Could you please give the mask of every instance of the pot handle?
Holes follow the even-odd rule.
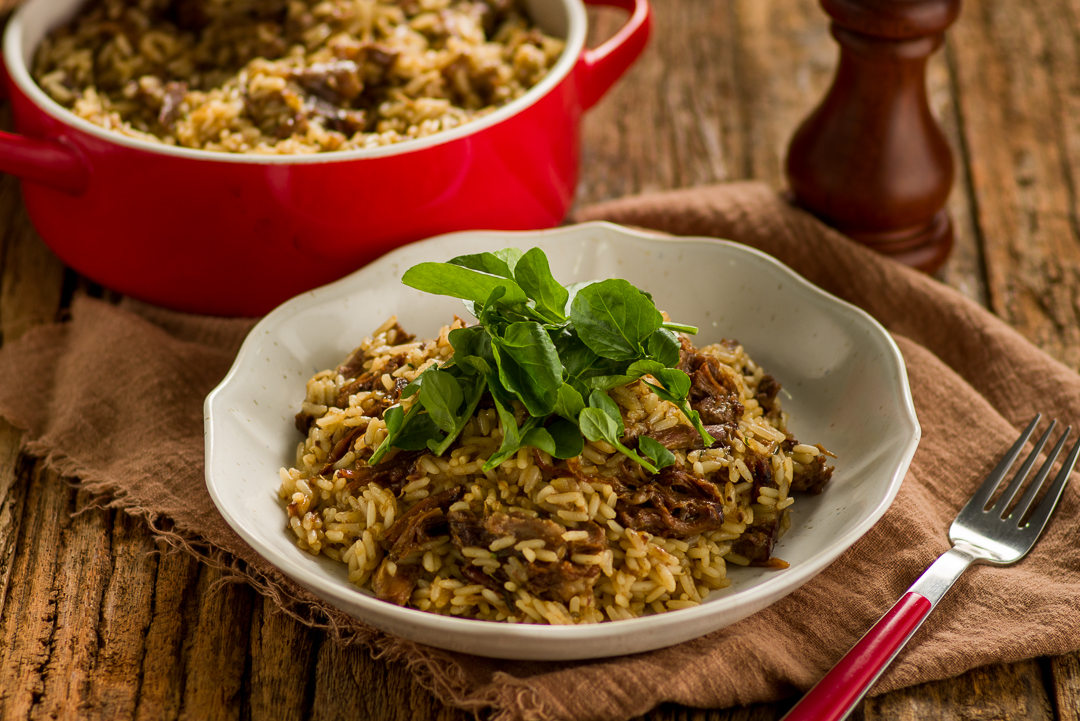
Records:
[[[587,5],[603,5],[621,8],[629,12],[630,17],[626,24],[611,38],[596,48],[584,50],[579,61],[578,70],[580,77],[580,96],[583,110],[592,107],[626,71],[644,49],[649,38],[651,23],[651,10],[648,0],[584,0]]]
[[[36,139],[0,130],[0,172],[10,174],[73,194],[80,194],[85,191],[89,180],[88,166],[80,153],[61,139],[52,140]],[[10,99],[9,85],[11,81],[4,63],[0,60],[0,100]]]
[[[73,194],[80,194],[86,190],[89,178],[87,166],[79,153],[61,140],[40,140],[16,134],[0,131],[0,172],[7,173]]]

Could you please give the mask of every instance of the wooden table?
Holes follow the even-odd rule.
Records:
[[[248,586],[218,583],[221,572],[155,545],[144,521],[93,506],[85,493],[17,452],[18,435],[0,422],[0,715],[3,719],[90,718],[465,719],[467,714],[443,707],[400,666],[372,659],[364,648],[341,649],[282,615]],[[956,251],[939,278],[989,308],[1071,368],[1080,366],[1080,0],[968,0],[945,48],[932,60],[929,82],[932,104],[954,148],[959,172],[950,204],[956,228]],[[655,0],[655,37],[644,58],[587,119],[579,202],[584,203],[635,193],[743,179],[759,179],[781,189],[783,150],[796,124],[823,94],[837,58],[824,15],[813,0]],[[871,699],[860,709],[864,719],[1080,719],[1080,654],[988,668]],[[43,246],[26,219],[14,179],[0,178],[0,236],[3,242],[0,323],[4,342],[62,316],[73,292],[109,295],[63,267]],[[774,719],[787,705],[706,711],[662,705],[648,719]],[[621,23],[617,12],[594,13],[594,37],[606,37]]]

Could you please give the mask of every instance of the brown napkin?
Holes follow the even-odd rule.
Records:
[[[69,322],[33,331],[0,351],[0,414],[28,432],[28,450],[131,512],[173,522],[172,540],[221,563],[221,549],[241,559],[234,569],[306,623],[330,628],[342,642],[363,642],[393,658],[400,658],[446,702],[476,710],[491,706],[499,719],[624,719],[668,700],[697,707],[728,706],[781,698],[810,686],[947,546],[946,530],[957,510],[1036,410],[1072,423],[1080,420],[1080,376],[1040,352],[1003,323],[940,283],[877,257],[788,206],[761,184],[736,184],[622,200],[583,210],[576,219],[604,219],[686,235],[706,235],[733,239],[771,253],[818,285],[870,312],[893,332],[904,355],[924,438],[894,505],[879,524],[819,576],[773,606],[733,626],[676,647],[635,656],[570,664],[493,661],[430,649],[381,634],[320,604],[257,557],[225,524],[210,501],[203,482],[202,400],[224,375],[251,321],[195,318],[127,302],[118,307],[90,299],[76,299]],[[974,567],[960,581],[877,685],[876,692],[955,675],[977,666],[1080,649],[1080,540],[1076,529],[1080,484],[1072,483],[1047,534],[1023,563],[1009,569]]]

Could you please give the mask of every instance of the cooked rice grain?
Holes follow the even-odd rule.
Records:
[[[336,446],[351,432],[348,454],[330,468],[359,468],[385,435],[385,423],[366,414],[392,402],[381,381],[372,390],[353,393],[336,406],[351,379],[334,370],[322,371],[309,380],[300,418],[310,417],[307,435],[297,448],[295,467],[280,470],[280,497],[288,507],[288,528],[302,549],[347,563],[349,580],[368,591],[381,564],[398,571],[409,565],[418,578],[406,603],[427,612],[506,622],[566,624],[617,620],[695,606],[715,591],[728,587],[727,563],[745,567],[752,560],[733,550],[756,521],[779,519],[780,534],[790,526],[792,453],[809,460],[820,453],[819,448],[788,440],[786,415],[777,399],[767,414],[756,400],[763,373],[739,345],[725,342],[698,350],[720,361],[747,409],[728,443],[708,450],[673,450],[678,464],[717,486],[724,500],[724,522],[714,530],[681,538],[664,538],[619,524],[613,479],[624,457],[606,443],[587,443],[585,452],[571,463],[556,462],[541,451],[525,450],[486,474],[480,467],[502,442],[502,431],[494,409],[479,409],[446,456],[419,455],[411,474],[397,495],[376,483],[347,484],[340,470],[320,475]],[[600,570],[593,586],[567,599],[543,598],[525,588],[529,564],[561,562],[544,538],[519,539],[509,534],[486,541],[487,546],[457,548],[449,535],[440,535],[391,565],[386,531],[418,502],[460,486],[461,497],[445,510],[484,514],[514,512],[558,524],[562,544],[586,543],[592,521],[598,523],[608,547],[598,552],[568,554],[565,562]],[[353,375],[394,367],[389,376],[410,381],[432,362],[449,358],[448,331],[464,324],[459,320],[442,330],[435,341],[401,343],[400,329],[393,317],[351,355],[364,363]],[[673,405],[657,397],[643,381],[613,391],[629,433],[655,432],[689,423]],[[754,487],[748,453],[765,458],[775,483]],[[496,571],[505,574],[505,582],[491,577]],[[487,576],[484,584],[477,583],[477,571]]]

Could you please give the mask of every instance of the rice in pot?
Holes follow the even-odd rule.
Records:
[[[287,504],[288,526],[301,548],[347,564],[349,580],[385,600],[435,613],[503,622],[569,624],[625,619],[693,606],[729,584],[728,564],[787,567],[770,553],[777,538],[789,528],[793,490],[819,491],[832,474],[824,449],[790,438],[778,386],[733,340],[695,349],[684,339],[680,365],[695,382],[691,398],[709,426],[718,443],[712,448],[694,448],[698,433],[676,406],[658,397],[642,380],[608,391],[622,413],[628,443],[646,434],[673,451],[677,463],[651,476],[605,442],[587,442],[581,455],[562,462],[526,446],[487,473],[483,463],[500,445],[502,433],[496,411],[482,403],[445,456],[396,450],[371,467],[365,461],[387,434],[381,412],[397,401],[402,388],[432,364],[446,362],[452,355],[448,332],[465,324],[458,318],[434,340],[416,341],[391,318],[335,369],[321,371],[310,380],[296,427],[307,435],[297,448],[295,466],[281,470],[280,498]],[[407,407],[416,396],[399,401]],[[525,411],[516,406],[519,423]]]
[[[376,147],[426,136],[470,122],[523,95],[546,75],[564,49],[564,42],[538,31],[516,0],[93,0],[75,20],[49,34],[37,49],[32,76],[53,99],[84,119],[123,135],[176,146],[233,153],[300,154]]]

